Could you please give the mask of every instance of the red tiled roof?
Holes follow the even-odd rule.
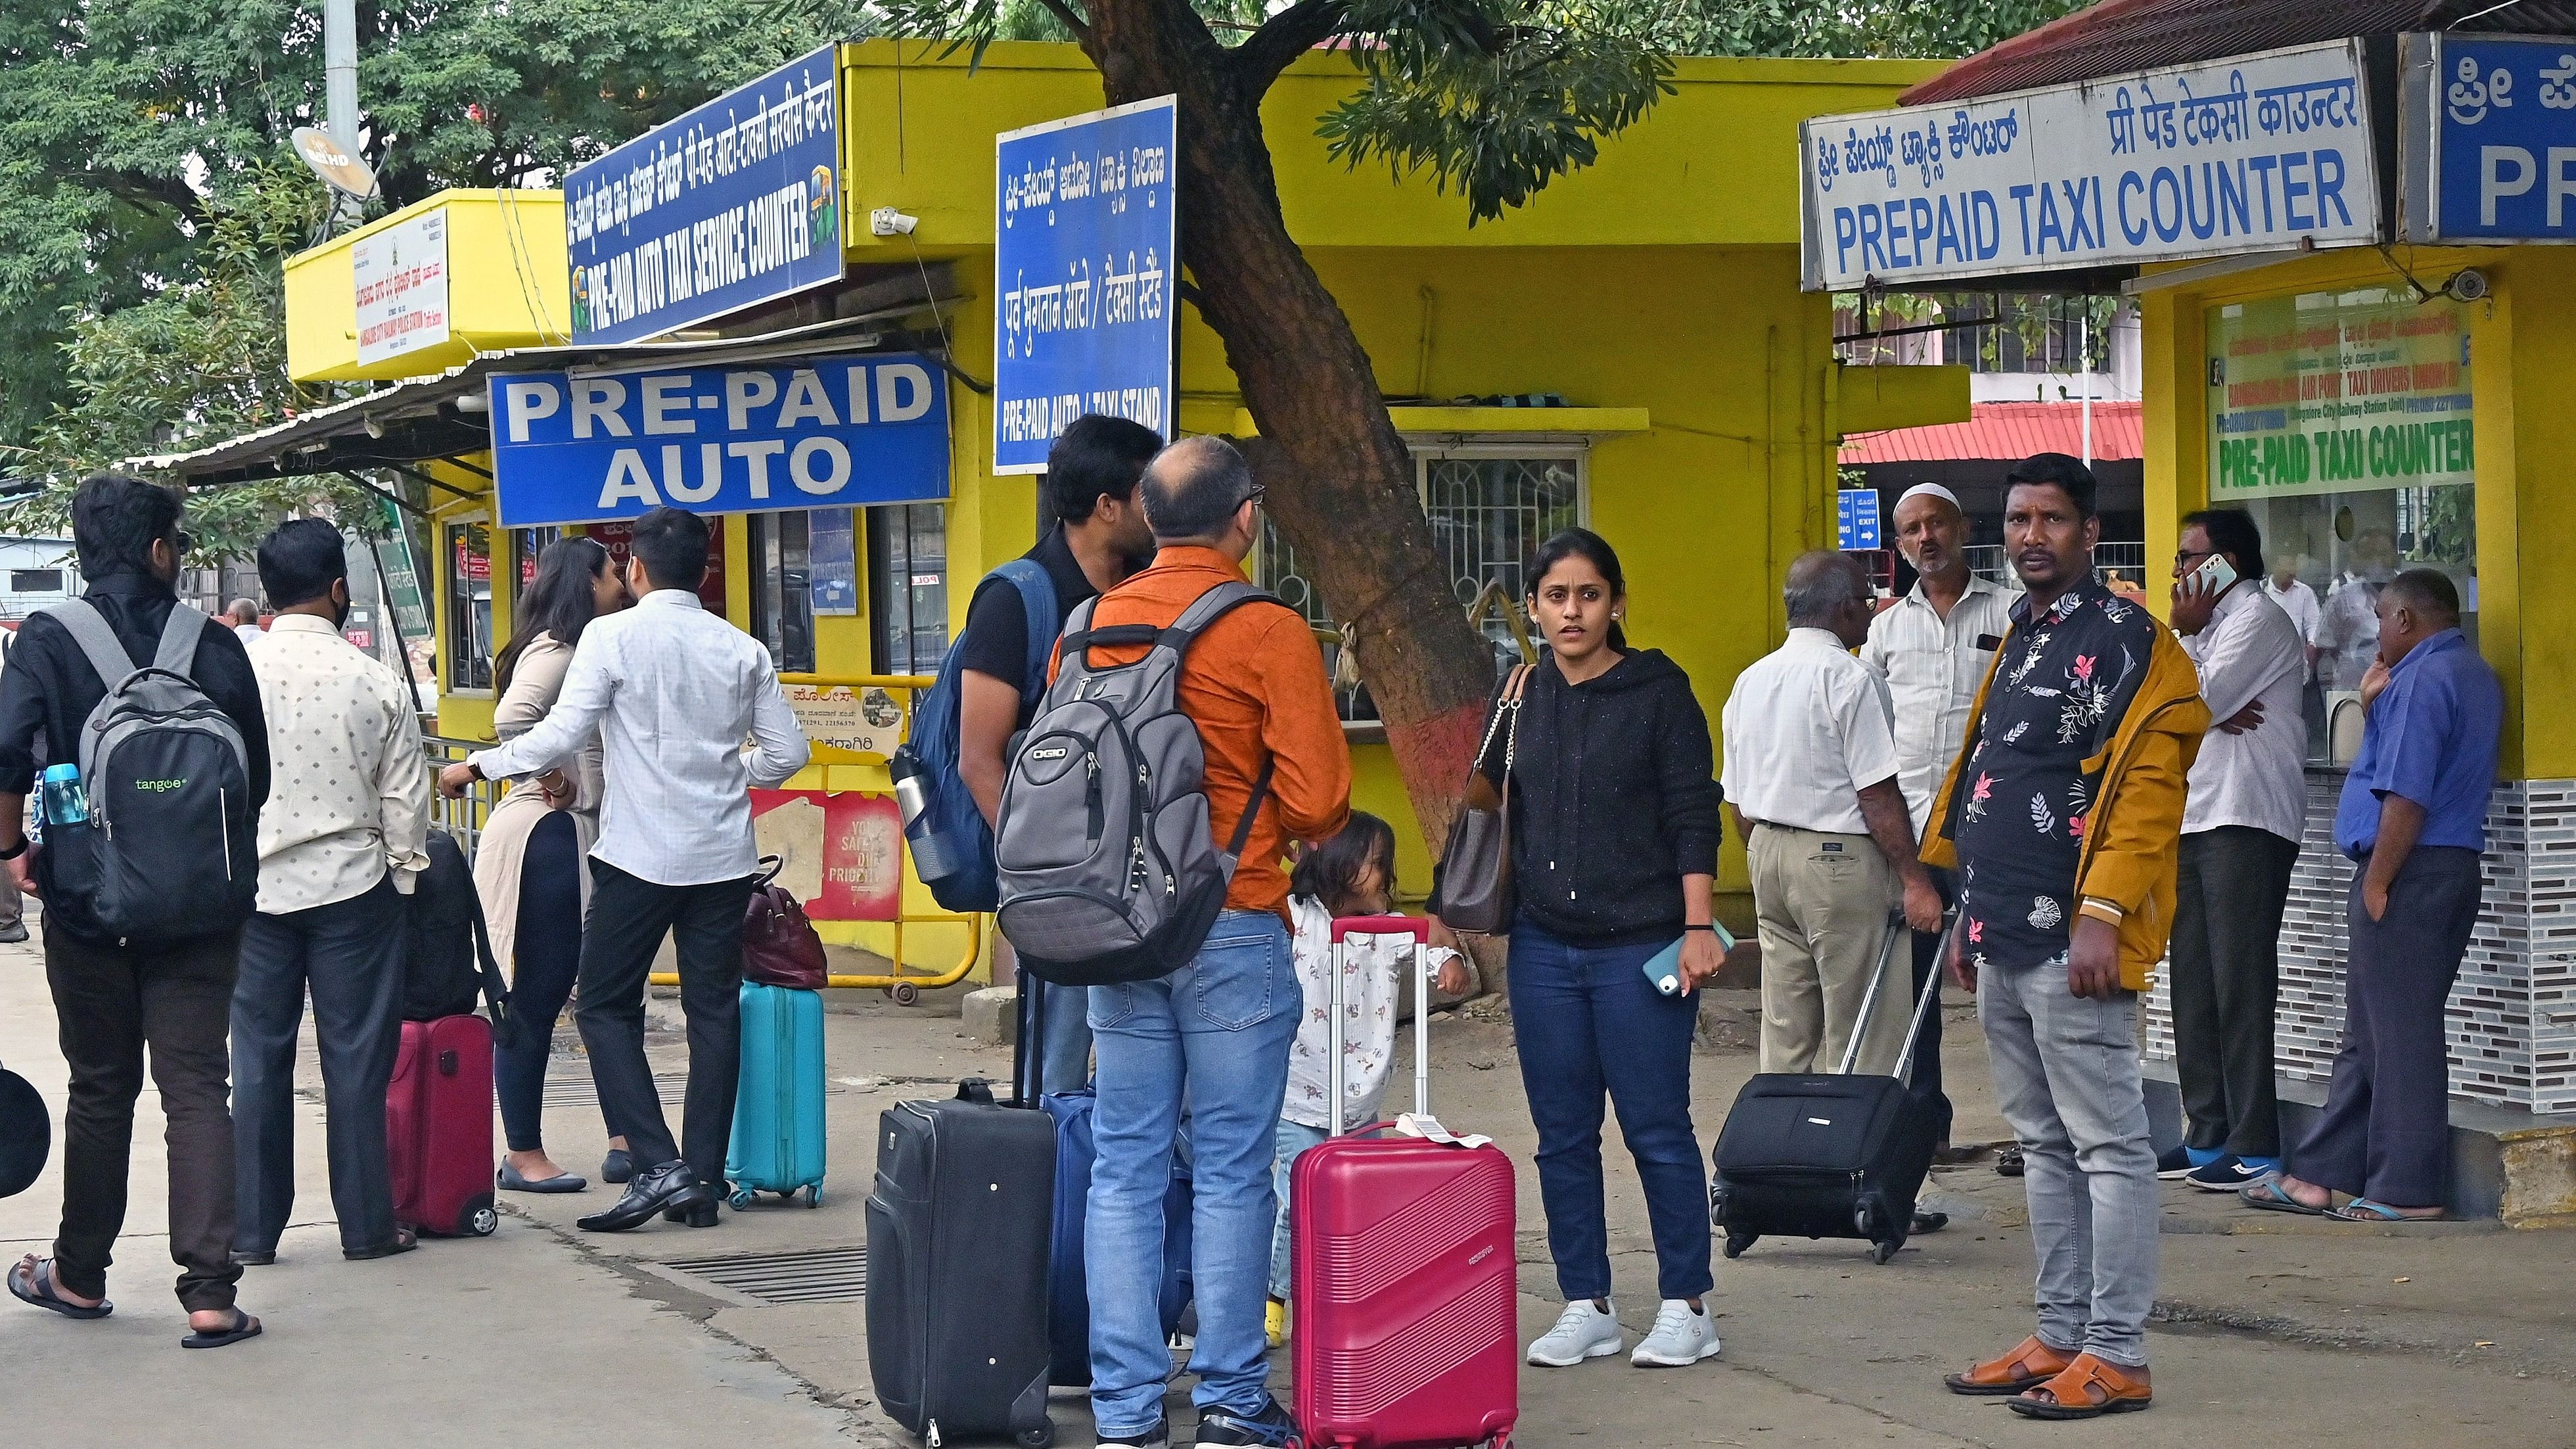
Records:
[[[2103,0],[1995,46],[1902,94],[1901,104],[1914,105],[1978,97],[2355,36],[2450,28],[2521,33],[2576,32],[2576,0],[2524,0],[2498,7],[2493,0]]]
[[[2041,452],[2082,453],[2081,401],[2058,402],[2010,402],[1974,404],[1970,421],[1854,435],[1844,440],[1838,459],[1844,466],[1926,461],[2019,460]],[[2093,404],[2093,457],[2098,461],[2134,460],[2143,458],[2142,404],[2134,401],[2098,401]]]

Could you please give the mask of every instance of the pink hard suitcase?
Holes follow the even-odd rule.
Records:
[[[458,1015],[402,1023],[400,1047],[387,1101],[388,1156],[395,1218],[425,1234],[441,1236],[483,1236],[497,1229],[493,1176],[494,1055],[492,1025],[479,1015]]]
[[[1509,1157],[1491,1144],[1467,1145],[1411,1135],[1348,1136],[1337,1134],[1299,1156],[1292,1166],[1291,1270],[1295,1416],[1308,1449],[1442,1449],[1483,1445],[1508,1449],[1518,1409],[1514,1174]],[[1408,935],[1416,942],[1415,1115],[1427,1119],[1427,922],[1414,917],[1354,917],[1334,920],[1330,1101],[1341,1105],[1342,949],[1347,936]]]

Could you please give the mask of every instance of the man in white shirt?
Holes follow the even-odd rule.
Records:
[[[1750,858],[1762,953],[1763,1019],[1760,1068],[1765,1072],[1833,1071],[1856,1032],[1862,1043],[1854,1070],[1890,1074],[1901,1054],[1914,996],[1907,978],[1890,969],[1869,1021],[1859,1019],[1900,894],[1909,926],[1937,933],[1941,914],[1940,898],[1916,857],[1916,839],[1899,785],[1891,709],[1885,682],[1848,652],[1866,638],[1871,615],[1869,579],[1855,562],[1835,552],[1811,552],[1792,562],[1784,589],[1790,629],[1783,645],[1739,675],[1722,714],[1723,780]]]
[[[247,648],[264,639],[266,632],[259,623],[260,613],[257,602],[246,597],[234,599],[227,607],[226,614],[237,635]]]
[[[2295,621],[2255,582],[2263,578],[2260,532],[2249,514],[2238,509],[2188,514],[2179,533],[2171,623],[2200,674],[2202,698],[2215,722],[2188,774],[2181,838],[2170,986],[2180,1086],[2189,1123],[2185,1146],[2159,1163],[2159,1175],[2213,1191],[2235,1192],[2277,1169],[2280,1152],[2274,1070],[2279,931],[2304,823],[2306,731],[2299,700],[2308,651]],[[2209,575],[2212,559],[2224,559],[2231,574]]]
[[[259,547],[262,588],[279,604],[274,629],[252,654],[275,769],[258,825],[258,910],[244,929],[231,1011],[236,1202],[234,1261],[271,1263],[294,1204],[294,1064],[308,989],[326,1100],[328,1176],[344,1254],[353,1259],[381,1258],[414,1247],[413,1232],[394,1223],[384,1105],[399,1046],[406,957],[406,898],[426,861],[430,775],[408,685],[339,634],[351,606],[343,540],[332,522],[302,518],[281,524]]]
[[[578,1022],[606,1121],[628,1140],[636,1171],[619,1203],[578,1223],[585,1230],[622,1232],[665,1212],[693,1226],[714,1226],[737,1089],[742,924],[758,862],[748,790],[778,786],[808,763],[809,744],[785,699],[766,647],[702,606],[697,591],[707,566],[710,533],[702,518],[661,506],[637,518],[627,570],[637,607],[596,620],[583,632],[553,711],[527,733],[441,772],[441,791],[460,796],[472,781],[536,775],[575,756],[596,729],[604,750],[605,786],[578,977]],[[691,1057],[681,1135],[673,1141],[644,1051],[644,992],[653,959],[667,933],[675,939]]]
[[[2298,630],[2303,649],[2302,710],[2308,733],[2308,750],[2311,756],[2322,754],[2326,719],[2323,688],[2318,678],[2318,633],[2324,609],[2315,591],[2298,576],[2299,555],[2287,554],[2275,559],[2271,575],[2264,584],[2264,591],[2289,617]]]
[[[2010,624],[2010,593],[1973,575],[1966,562],[1967,521],[1954,493],[1929,482],[1910,488],[1892,513],[1898,549],[1918,573],[1914,589],[1874,618],[1858,657],[1886,680],[1894,709],[1899,781],[1918,841],[1926,828],[1935,795],[1964,742],[1980,689]],[[1926,1013],[1915,1044],[1910,1086],[1936,1115],[1938,1149],[1949,1151],[1953,1113],[1941,1075],[1942,1019],[1938,1007]],[[1912,944],[1912,982],[1915,993],[1938,989],[1938,933],[1917,933]],[[1956,882],[1948,870],[1926,869],[1946,909],[1956,898]]]

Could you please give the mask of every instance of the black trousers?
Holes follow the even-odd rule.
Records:
[[[54,1255],[60,1285],[81,1297],[100,1298],[125,1214],[134,1110],[143,1082],[146,1046],[166,1123],[171,1258],[181,1267],[176,1294],[189,1312],[230,1308],[240,1271],[230,1260],[235,1213],[234,1136],[229,1104],[226,1034],[240,935],[230,932],[154,951],[79,940],[47,918],[44,922],[44,955],[70,1082],[64,1120],[64,1204]]]
[[[1923,1013],[1922,1023],[1915,1036],[1908,1085],[1910,1093],[1933,1108],[1938,1129],[1934,1140],[1941,1145],[1950,1144],[1954,1110],[1945,1093],[1941,1056],[1943,1026],[1941,1005],[1936,1001]],[[1912,934],[1912,976],[1916,1003],[1920,1003],[1926,990],[1938,991],[1943,980],[1940,955],[1946,932]],[[1956,903],[1956,876],[1950,871],[1930,867],[1929,873],[1946,909]]]
[[[2290,1160],[2290,1170],[2301,1179],[2401,1208],[2443,1205],[2449,1160],[2446,1003],[2481,906],[2482,873],[2479,853],[2458,847],[2417,847],[2393,882],[2383,920],[2371,921],[2363,898],[2366,858],[2355,878],[2348,907],[2349,946],[2345,1026],[2324,1109]]]
[[[2181,1095],[2188,1118],[2187,1146],[2255,1158],[2276,1158],[2280,1153],[2274,1043],[2280,929],[2300,846],[2267,830],[2224,825],[2180,837],[2177,902],[2170,947],[2171,1001]]]
[[[497,1095],[508,1151],[519,1152],[543,1149],[543,1091],[556,1023],[576,983],[582,944],[581,872],[586,866],[571,813],[552,810],[532,828],[525,845],[516,910],[511,985],[511,1010],[517,1029],[510,1043],[496,1048]]]
[[[701,1182],[721,1183],[738,1085],[741,936],[752,878],[683,886],[651,883],[594,857],[592,896],[584,928],[579,972],[577,1020],[609,1131],[627,1138],[638,1173],[684,1157]],[[680,1142],[674,1144],[644,1050],[644,997],[652,962],[666,931],[675,939],[689,1050],[689,1072]]]
[[[232,999],[238,1213],[233,1246],[243,1251],[273,1251],[290,1218],[294,1199],[294,1069],[305,1000],[310,993],[326,1106],[326,1146],[331,1194],[343,1249],[380,1248],[395,1237],[385,1102],[399,1050],[408,934],[404,899],[388,876],[360,896],[297,912],[255,915],[242,935],[239,978]]]

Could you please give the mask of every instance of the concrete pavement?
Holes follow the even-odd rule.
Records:
[[[909,1443],[878,1414],[868,1378],[860,1259],[877,1113],[901,1098],[945,1093],[958,1075],[1008,1076],[1008,1054],[961,1036],[952,992],[900,1009],[871,994],[835,993],[828,1022],[832,1172],[819,1210],[766,1199],[708,1232],[661,1224],[624,1236],[582,1235],[569,1225],[606,1196],[510,1198],[502,1233],[375,1264],[342,1263],[327,1221],[318,1106],[305,1107],[299,1220],[278,1266],[247,1277],[245,1303],[273,1325],[266,1339],[213,1354],[183,1354],[160,1241],[132,1236],[111,1279],[118,1316],[96,1325],[62,1324],[0,1301],[0,1422],[17,1423],[40,1401],[60,1405],[48,1443],[489,1444],[518,1423],[554,1425],[549,1441],[676,1444],[722,1434],[768,1444]],[[2576,1237],[2471,1226],[2385,1231],[2250,1214],[2171,1188],[2154,1359],[2159,1406],[2110,1428],[2027,1424],[1996,1404],[1943,1394],[1937,1376],[2028,1331],[2029,1260],[2017,1185],[1973,1164],[1936,1184],[1960,1221],[1875,1268],[1860,1245],[1767,1240],[1717,1270],[1724,1358],[1689,1370],[1641,1372],[1616,1359],[1524,1374],[1521,1445],[2024,1445],[2119,1435],[2124,1445],[2177,1446],[2253,1438],[2358,1438],[2378,1446],[2576,1446],[2576,1315],[2565,1289]],[[1519,1162],[1523,1329],[1539,1332],[1557,1308],[1509,1025],[1482,1005],[1434,1022],[1435,1106],[1454,1125],[1495,1134]],[[60,1099],[48,1004],[32,950],[0,947],[0,1056]],[[1651,1251],[1633,1173],[1612,1137],[1612,1244],[1631,1340],[1653,1316]],[[605,1141],[566,1030],[548,1115],[550,1148],[577,1171],[592,1168]],[[1959,1099],[1961,1141],[2001,1140],[1977,1031],[1956,1005],[1945,1061]],[[1694,1099],[1705,1142],[1753,1061],[1727,1045],[1694,1059]],[[0,1238],[12,1258],[50,1234],[56,1188],[53,1178],[0,1206]],[[138,1124],[135,1234],[158,1231],[156,1121]],[[1090,1442],[1080,1395],[1057,1396],[1064,1443]],[[656,1071],[682,1069],[676,1033],[655,1032]],[[1749,1005],[1740,994],[1710,1002],[1713,1018]],[[1173,1397],[1176,1427],[1187,1425],[1185,1384]]]

